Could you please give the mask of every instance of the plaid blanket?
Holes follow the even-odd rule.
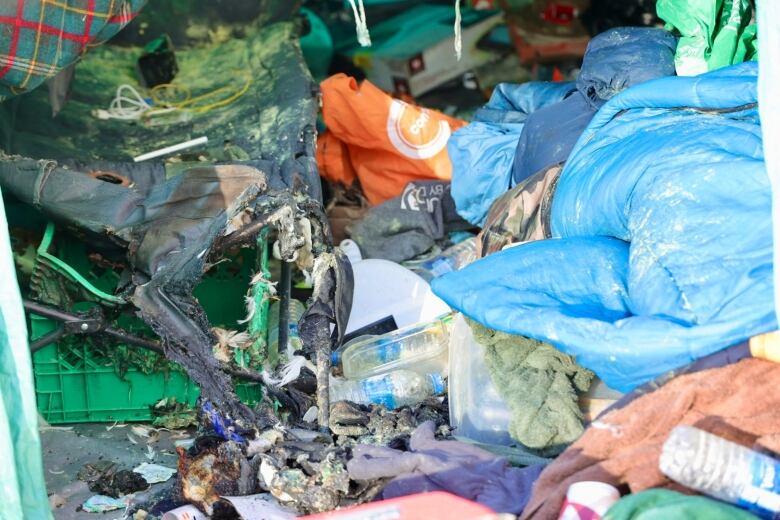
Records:
[[[91,46],[99,45],[109,39],[135,17],[147,0],[0,0],[0,101],[8,97],[19,94],[36,87],[62,69],[73,63]]]

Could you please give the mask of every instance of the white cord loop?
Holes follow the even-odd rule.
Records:
[[[363,47],[371,46],[371,41],[367,23],[363,0],[357,0],[357,6],[354,0],[349,0],[352,7],[355,18],[357,36],[359,44]]]
[[[461,5],[461,0],[456,0],[455,9],[455,22],[454,27],[455,39],[454,43],[455,53],[458,61],[460,61],[462,56],[462,28]]]

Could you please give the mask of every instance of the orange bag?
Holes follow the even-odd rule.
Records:
[[[328,129],[318,140],[317,160],[321,175],[330,181],[350,185],[357,177],[369,202],[375,205],[400,195],[409,181],[451,178],[451,166],[446,145],[452,132],[466,125],[465,121],[454,119],[435,111],[421,108],[393,98],[365,80],[359,87],[355,79],[338,73],[321,83],[324,121]]]

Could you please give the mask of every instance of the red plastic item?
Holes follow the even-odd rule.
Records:
[[[496,513],[484,506],[445,492],[431,492],[367,504],[338,511],[303,517],[308,520],[490,520],[496,517]]]
[[[570,25],[575,20],[579,13],[575,6],[557,3],[549,3],[545,8],[542,15],[542,19],[548,22],[560,25]]]

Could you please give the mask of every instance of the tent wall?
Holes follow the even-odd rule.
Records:
[[[780,98],[777,94],[778,85],[780,85],[780,3],[776,0],[760,0],[757,2],[759,35],[759,105],[763,135],[766,168],[772,185],[773,198],[774,248],[775,303],[776,311],[780,318],[780,269],[776,269],[780,262],[780,149]]]

